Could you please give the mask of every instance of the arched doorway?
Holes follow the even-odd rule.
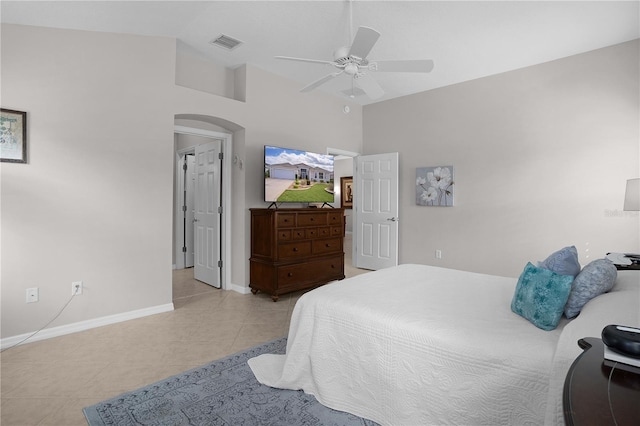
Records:
[[[175,140],[174,183],[174,247],[173,252],[174,268],[180,269],[185,267],[184,249],[185,245],[185,227],[188,231],[194,225],[185,220],[185,205],[184,192],[186,180],[184,171],[185,157],[195,152],[195,146],[215,140],[219,141],[221,154],[219,175],[220,179],[219,192],[219,232],[215,242],[219,249],[219,275],[219,284],[221,289],[230,289],[231,277],[231,221],[233,216],[231,198],[233,158],[233,132],[243,129],[236,124],[215,117],[187,114],[175,115],[174,136]],[[186,137],[191,138],[193,146],[189,147],[177,143],[179,137]]]

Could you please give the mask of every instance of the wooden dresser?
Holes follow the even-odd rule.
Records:
[[[272,296],[273,301],[277,301],[280,295],[291,292],[317,286],[333,280],[344,278],[344,210],[339,208],[331,209],[301,208],[299,209],[251,209],[251,237],[250,286],[253,294],[262,291]]]

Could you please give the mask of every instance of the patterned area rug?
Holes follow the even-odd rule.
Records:
[[[260,426],[301,425],[315,425],[338,426],[359,425],[374,426],[378,423],[343,412],[333,410],[322,405],[312,396],[300,391],[276,389],[258,383],[247,363],[248,359],[264,353],[284,353],[286,348],[286,338],[281,338],[210,363],[137,390],[124,394],[83,409],[85,416],[90,426],[117,425],[205,425],[214,426],[231,425]]]

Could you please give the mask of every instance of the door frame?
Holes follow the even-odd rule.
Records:
[[[222,192],[221,196],[222,214],[222,219],[220,236],[221,240],[221,251],[220,255],[223,263],[221,277],[221,289],[227,290],[231,284],[231,239],[229,233],[231,226],[232,211],[231,194],[232,148],[232,134],[194,128],[185,126],[174,125],[174,134],[183,134],[199,136],[207,138],[221,140],[222,150],[223,155],[221,176],[222,180]],[[174,213],[175,245],[174,249],[176,261],[176,269],[179,264],[180,258],[182,254],[182,247],[178,243],[179,239],[178,237],[181,227],[179,222],[181,215],[181,202],[179,197],[175,197]],[[181,172],[180,156],[186,155],[181,151],[189,151],[187,149],[176,152],[174,164],[176,168],[177,186],[182,179]],[[181,260],[183,268],[185,263]]]
[[[184,254],[182,251],[182,246],[184,246],[184,223],[182,222],[184,215],[182,208],[184,200],[182,196],[185,185],[185,176],[183,168],[184,158],[188,155],[195,155],[195,147],[189,147],[176,151],[176,157],[177,167],[176,171],[175,198],[176,203],[175,224],[175,265],[175,269],[182,269],[186,268],[184,260]]]
[[[339,148],[327,147],[326,152],[327,154],[336,156],[337,157],[351,157],[352,161],[355,167],[355,158],[363,154],[357,152],[340,149]],[[355,263],[355,256],[357,252],[357,243],[356,239],[352,237],[352,267]],[[340,180],[334,175],[334,185],[340,185]],[[351,215],[351,220],[354,221],[355,217],[353,209]],[[339,200],[336,202],[340,208]]]

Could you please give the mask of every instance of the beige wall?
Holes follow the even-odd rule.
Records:
[[[176,56],[176,76],[175,80],[176,84],[197,90],[228,98],[242,100],[241,98],[236,97],[234,92],[235,86],[235,78],[233,70],[203,60],[189,53],[179,51]]]
[[[365,154],[400,151],[400,208],[399,257],[401,263],[420,263],[507,276],[517,276],[527,262],[542,260],[553,251],[568,245],[576,245],[582,263],[601,257],[608,251],[640,252],[638,212],[622,212],[625,180],[640,176],[639,89],[639,43],[631,42],[519,70],[371,105],[364,107],[363,129]],[[420,166],[454,165],[455,169],[455,208],[416,206],[415,201],[415,169]],[[443,260],[435,260],[435,249],[442,249]]]
[[[84,281],[84,293],[73,301],[53,326],[171,303],[171,221],[172,177],[170,173],[173,144],[173,114],[170,96],[174,81],[175,41],[167,38],[147,38],[2,25],[2,106],[28,112],[28,164],[2,164],[1,176],[2,312],[2,338],[36,330],[52,318],[70,297],[72,281]],[[25,305],[25,288],[40,288],[40,302]]]
[[[70,297],[71,281],[84,280],[85,290],[51,326],[67,325],[171,304],[171,284],[174,144],[173,129],[176,118],[211,123],[233,132],[235,154],[244,159],[244,168],[232,169],[232,283],[242,287],[248,285],[249,232],[248,207],[262,207],[262,146],[270,144],[324,152],[328,146],[353,152],[389,152],[389,141],[400,150],[401,172],[400,261],[435,264],[433,249],[443,249],[442,266],[515,276],[527,260],[538,260],[562,245],[577,244],[583,262],[588,247],[593,258],[608,250],[638,251],[638,215],[621,213],[625,179],[638,176],[638,42],[366,107],[351,104],[351,114],[341,112],[345,101],[322,93],[300,94],[300,85],[247,65],[234,71],[234,99],[189,88],[188,73],[182,75],[182,85],[175,85],[176,56],[174,39],[2,25],[2,107],[28,111],[29,164],[1,164],[2,339],[34,331],[47,322]],[[448,209],[417,207],[414,203],[415,167],[452,163],[456,168],[456,207]],[[40,287],[40,303],[25,304],[25,289]]]
[[[85,286],[84,295],[77,297],[50,327],[69,325],[172,304],[171,280],[174,147],[173,126],[177,118],[208,122],[232,131],[234,138],[234,152],[244,158],[244,168],[234,167],[232,174],[232,283],[242,287],[248,286],[248,207],[267,207],[262,200],[262,144],[279,144],[323,152],[330,145],[357,152],[362,150],[362,108],[351,104],[352,114],[342,114],[343,101],[321,94],[300,94],[298,84],[251,67],[242,67],[234,72],[234,97],[246,102],[189,88],[189,73],[181,74],[181,85],[175,85],[176,51],[174,39],[2,25],[2,107],[28,111],[29,162],[25,165],[1,163],[2,339],[34,331],[51,319],[70,297],[72,281],[82,280]],[[25,304],[25,289],[39,287],[40,302]]]

